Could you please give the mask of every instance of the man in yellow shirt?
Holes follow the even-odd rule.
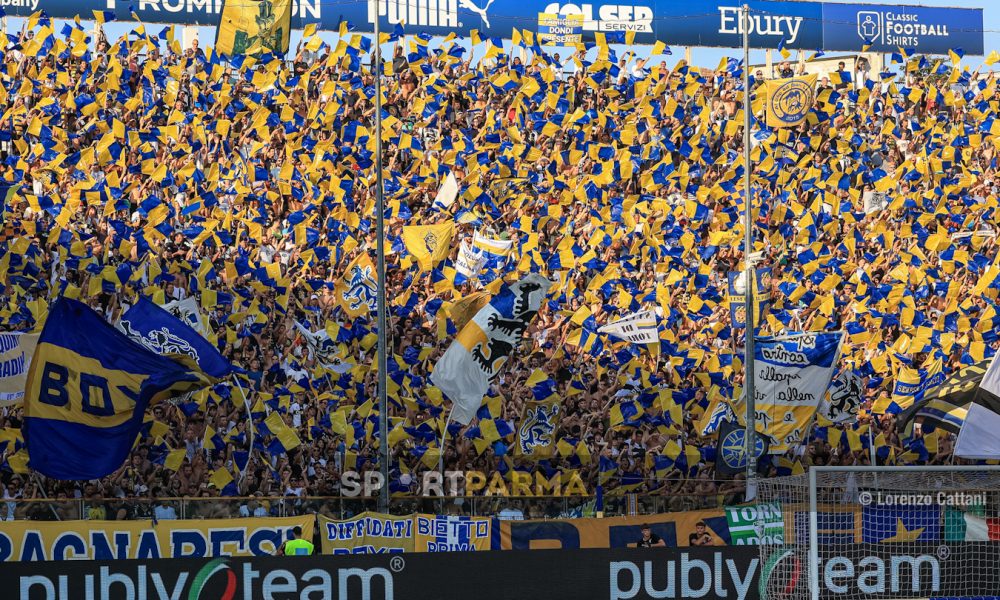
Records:
[[[282,543],[277,552],[278,556],[294,556],[309,555],[313,554],[314,549],[314,545],[310,542],[301,538],[303,529],[299,526],[295,526],[291,532],[291,539]]]

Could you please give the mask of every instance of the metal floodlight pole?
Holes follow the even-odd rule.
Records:
[[[379,459],[382,482],[379,497],[379,511],[387,514],[389,506],[389,460],[388,437],[387,366],[386,270],[384,241],[386,236],[384,219],[385,205],[384,201],[382,139],[382,95],[381,74],[383,70],[380,39],[380,21],[377,4],[378,0],[374,0],[376,4],[374,24],[375,49],[374,58],[375,84],[376,174],[377,285],[377,368],[379,419]]]
[[[750,21],[750,10],[748,5],[744,3],[742,11],[742,36],[744,56],[743,78],[744,92],[744,265],[745,333],[744,374],[744,392],[746,412],[745,452],[747,456],[746,487],[748,494],[751,492],[757,464],[755,452],[756,441],[755,420],[754,361],[754,294],[755,290],[754,269],[750,257],[753,250],[751,187],[751,107],[749,35]]]

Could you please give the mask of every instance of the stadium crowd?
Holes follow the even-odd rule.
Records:
[[[449,404],[427,378],[465,320],[474,294],[537,270],[554,281],[549,297],[471,426],[448,425],[443,462],[446,469],[508,474],[513,468],[580,477],[590,490],[648,492],[677,499],[669,509],[695,508],[739,496],[740,482],[716,481],[714,438],[699,427],[712,402],[730,399],[743,380],[727,294],[727,273],[741,269],[742,67],[735,59],[704,69],[656,54],[647,62],[603,44],[565,57],[544,54],[525,33],[507,53],[493,41],[430,43],[421,37],[397,39],[383,78],[392,492],[414,492],[421,471],[438,468],[441,435]],[[37,16],[1,50],[0,180],[19,183],[3,206],[3,324],[8,331],[39,328],[48,304],[59,294],[80,298],[113,321],[143,293],[160,303],[196,298],[210,338],[241,369],[255,431],[249,432],[242,391],[228,381],[193,397],[155,406],[127,464],[102,481],[64,482],[34,478],[24,464],[20,407],[3,408],[4,518],[14,518],[17,498],[96,499],[89,518],[172,517],[159,497],[334,496],[343,493],[342,472],[378,469],[374,313],[348,316],[340,291],[371,298],[370,278],[349,277],[348,266],[364,255],[375,260],[374,84],[369,40],[356,33],[306,38],[289,62],[272,57],[224,59],[197,45],[182,51],[171,27],[154,34],[140,27],[120,40],[89,40],[87,30]],[[840,367],[862,378],[864,398],[856,419],[840,425],[818,422],[801,449],[765,468],[773,476],[820,464],[951,462],[949,436],[915,446],[896,433],[892,413],[872,415],[872,405],[887,406],[898,369],[926,367],[939,357],[946,373],[992,356],[996,345],[997,87],[995,74],[951,62],[904,56],[889,74],[858,70],[821,78],[808,122],[794,129],[770,130],[755,118],[753,144],[755,250],[772,269],[762,333],[846,330]],[[513,451],[524,403],[556,394],[564,409],[550,459],[526,459]],[[424,270],[402,239],[403,226],[456,222],[448,258]],[[642,347],[596,335],[593,328],[641,309],[657,311],[660,347]],[[484,265],[477,279],[457,276],[459,246],[479,235],[505,250]],[[753,73],[753,116],[763,119],[762,69]],[[434,203],[449,173],[459,185],[456,200]],[[294,436],[279,436],[262,423],[275,410]],[[144,513],[116,503],[131,497],[151,499]],[[248,515],[268,510],[244,503]]]

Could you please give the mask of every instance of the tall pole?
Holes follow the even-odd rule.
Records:
[[[751,187],[752,183],[751,170],[751,107],[749,38],[750,18],[750,10],[748,5],[744,3],[742,13],[742,28],[744,59],[743,77],[744,89],[744,235],[745,329],[744,381],[746,416],[746,430],[745,439],[747,460],[746,487],[748,501],[755,495],[756,453],[754,370],[754,294],[756,285],[751,257],[753,246]]]
[[[379,497],[379,511],[387,514],[389,506],[389,466],[387,380],[387,325],[386,302],[385,232],[384,213],[382,137],[382,107],[381,74],[383,69],[380,39],[380,17],[378,13],[378,0],[369,0],[376,3],[374,30],[375,44],[375,83],[376,99],[375,103],[376,155],[375,161],[376,175],[377,282],[377,361],[379,424],[379,443],[380,469],[382,476],[382,484]]]

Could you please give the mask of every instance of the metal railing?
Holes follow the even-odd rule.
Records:
[[[249,497],[118,498],[90,499],[83,498],[61,499],[18,499],[0,500],[0,520],[31,520],[48,521],[71,520],[136,520],[221,519],[247,517],[277,517],[319,514],[335,519],[347,519],[364,511],[377,511],[378,498],[337,496],[320,497],[272,496],[253,496]],[[550,519],[595,516],[598,499],[594,496],[530,496],[510,497],[481,496],[459,496],[395,497],[390,504],[389,514],[402,515],[417,513],[455,514],[473,516],[520,515],[527,519]],[[610,516],[654,514],[716,508],[742,501],[742,494],[663,494],[644,493],[622,495],[606,494],[603,498],[603,515]]]

